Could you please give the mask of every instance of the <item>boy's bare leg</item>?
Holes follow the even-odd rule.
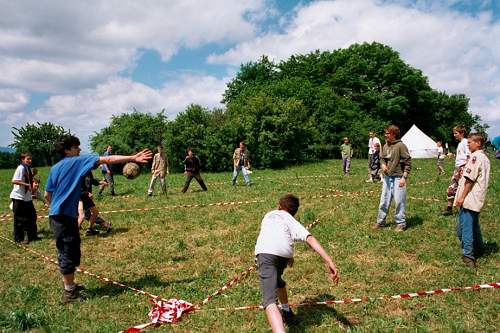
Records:
[[[271,326],[273,333],[284,333],[285,331],[281,314],[279,309],[277,305],[275,304],[271,304],[267,306],[265,310],[268,321]]]
[[[288,299],[286,287],[282,287],[284,288],[277,288],[277,293],[278,299],[281,305],[282,304],[288,304]]]
[[[91,208],[90,207],[91,214],[89,220],[89,226],[91,229],[94,228],[95,223],[98,215],[100,214],[95,206]]]
[[[74,273],[70,273],[72,274],[67,274],[63,275],[63,282],[65,286],[70,285],[74,285]]]

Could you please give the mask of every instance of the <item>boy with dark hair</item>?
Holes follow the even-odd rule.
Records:
[[[479,223],[479,217],[480,211],[484,204],[489,180],[490,166],[490,162],[483,150],[484,138],[482,134],[475,133],[468,136],[468,147],[470,151],[470,157],[463,170],[463,175],[460,179],[454,202],[454,204],[459,210],[456,229],[458,237],[461,243],[463,259],[466,266],[470,268],[475,268],[476,264],[476,258],[484,252],[484,246]]]
[[[80,294],[74,279],[74,272],[80,264],[80,237],[77,219],[78,215],[78,206],[82,177],[97,165],[105,163],[120,163],[129,162],[144,163],[152,157],[151,152],[146,149],[132,156],[123,156],[113,155],[100,157],[96,154],[84,155],[80,156],[80,142],[77,137],[70,135],[65,135],[56,142],[55,147],[62,159],[51,168],[45,191],[46,202],[50,204],[49,219],[56,243],[58,255],[58,262],[63,279],[64,288],[62,298],[64,304],[74,301],[81,301],[85,299]]]
[[[451,177],[449,185],[447,189],[447,208],[440,213],[444,216],[448,216],[454,214],[452,209],[460,178],[462,177],[463,169],[467,161],[467,159],[470,154],[467,143],[466,134],[466,129],[464,125],[458,125],[453,128],[453,133],[454,137],[459,143],[456,152],[455,167]],[[448,153],[449,158],[453,156],[452,153]]]
[[[94,228],[95,224],[99,224],[103,228],[105,228],[108,233],[111,232],[111,224],[99,217],[99,212],[93,200],[92,187],[93,185],[98,186],[107,186],[107,182],[104,180],[98,181],[94,178],[91,169],[82,178],[81,183],[80,198],[80,202],[78,212],[78,225],[80,229],[85,219],[89,221],[89,227],[86,231],[86,236],[91,236],[96,235],[100,232]]]
[[[336,266],[330,257],[324,250],[319,243],[294,217],[299,207],[299,199],[290,193],[279,199],[278,209],[267,213],[262,220],[260,232],[255,246],[262,298],[262,303],[273,332],[285,332],[283,320],[289,325],[296,324],[298,320],[289,307],[285,280],[281,277],[287,265],[292,267],[293,261],[293,241],[300,241],[305,242],[321,256],[327,266],[330,277],[334,283],[338,283],[339,277]],[[278,298],[281,304],[281,312],[277,304]]]
[[[407,178],[411,169],[411,157],[407,147],[400,139],[400,130],[398,126],[394,125],[390,125],[385,128],[385,134],[386,141],[381,152],[381,165],[384,177],[382,190],[376,224],[372,228],[377,229],[385,225],[389,208],[393,198],[396,206],[396,212],[394,218],[396,225],[395,231],[400,232],[404,231],[406,227],[405,206],[406,208]]]
[[[366,182],[370,183],[379,178],[382,179],[382,175],[380,173],[380,166],[381,168],[380,159],[380,148],[381,150],[380,144],[376,143],[375,146],[373,154],[370,155],[369,171],[369,178]]]
[[[194,155],[193,151],[190,147],[187,151],[187,155],[184,161],[185,170],[184,175],[185,173],[185,183],[181,192],[185,193],[188,189],[192,178],[196,179],[203,191],[207,191],[207,188],[200,174],[200,161],[198,157]]]
[[[41,239],[37,235],[37,226],[36,222],[37,218],[37,214],[32,201],[33,181],[33,174],[31,169],[32,159],[31,153],[26,152],[21,154],[21,164],[17,167],[12,179],[13,188],[10,195],[12,205],[14,220],[13,236],[15,242],[27,244],[32,241]],[[25,240],[25,231],[27,235],[27,240]]]
[[[250,180],[249,176],[250,162],[248,150],[246,149],[246,145],[243,141],[239,143],[239,147],[234,150],[233,157],[233,168],[232,185],[235,185],[238,176],[241,170],[243,175],[244,181],[247,186],[250,186]]]

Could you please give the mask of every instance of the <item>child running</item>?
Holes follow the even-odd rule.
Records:
[[[288,305],[288,299],[285,281],[281,277],[287,265],[292,267],[293,261],[293,245],[294,241],[306,242],[311,248],[319,254],[326,264],[330,278],[334,283],[338,283],[339,277],[335,264],[319,243],[294,217],[299,207],[299,199],[290,193],[279,199],[278,209],[267,213],[262,220],[260,232],[255,246],[262,298],[262,303],[268,320],[274,333],[281,333],[285,332],[283,321],[289,325],[298,324],[298,319]],[[278,307],[277,300],[281,302],[281,312]]]

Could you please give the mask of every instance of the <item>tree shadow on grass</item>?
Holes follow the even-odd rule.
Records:
[[[167,287],[176,284],[184,284],[192,282],[196,280],[195,278],[190,278],[174,280],[161,280],[155,275],[146,274],[138,279],[133,281],[117,281],[123,284],[134,288],[141,289],[147,289],[151,287]],[[125,292],[133,292],[132,290],[110,284],[104,284],[97,288],[90,289],[86,289],[85,294],[92,297],[99,297],[106,296],[110,297],[115,296],[121,294]],[[167,297],[164,295],[157,295],[162,296]]]
[[[423,219],[419,216],[411,216],[406,219],[406,229],[408,229],[416,227],[423,224]]]
[[[296,313],[300,320],[298,325],[289,327],[289,333],[300,333],[309,331],[308,327],[312,327],[321,325],[325,318],[333,318],[341,327],[345,329],[359,324],[359,320],[354,318],[348,318],[346,317],[331,306],[321,305],[316,306],[309,306],[297,308]],[[334,299],[334,296],[327,294],[319,295],[313,298],[306,298],[301,303],[329,300]]]

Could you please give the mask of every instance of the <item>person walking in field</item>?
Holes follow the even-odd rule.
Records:
[[[240,172],[243,174],[243,178],[246,185],[250,187],[250,181],[249,174],[250,164],[249,153],[244,142],[240,142],[238,148],[236,148],[233,154],[233,168],[232,185],[235,185],[238,176]]]
[[[200,161],[198,157],[194,155],[193,151],[190,147],[187,151],[187,155],[184,161],[185,170],[184,175],[185,173],[185,182],[182,191],[184,194],[188,189],[191,181],[194,177],[196,179],[203,191],[207,191],[207,188],[201,176],[200,171]]]
[[[169,174],[169,163],[168,158],[166,154],[163,150],[163,145],[158,143],[157,148],[157,153],[154,155],[151,169],[152,177],[149,185],[148,192],[148,196],[152,196],[155,184],[158,178],[160,179],[160,183],[162,192],[164,194],[168,193],[167,192],[165,176]]]
[[[405,230],[406,226],[406,218],[405,214],[407,187],[407,178],[411,169],[411,157],[407,147],[400,139],[400,130],[398,126],[394,125],[390,125],[384,129],[386,141],[382,149],[381,156],[381,164],[383,175],[383,184],[376,224],[372,228],[378,229],[384,226],[386,222],[386,217],[392,201],[394,199],[396,207],[396,212],[394,217],[396,225],[395,231],[400,232]]]
[[[376,132],[372,131],[369,132],[368,151],[368,180],[372,179],[373,180],[371,176],[371,169],[370,165],[371,165],[372,156],[375,152],[375,148],[377,144],[381,147],[381,143],[379,139],[376,135]]]
[[[463,174],[460,179],[455,198],[454,204],[459,210],[456,229],[458,237],[461,243],[463,261],[468,268],[476,268],[476,259],[484,253],[484,245],[479,222],[479,216],[485,200],[488,186],[490,171],[490,161],[482,149],[485,140],[482,134],[475,133],[468,136],[468,146],[470,153],[470,157],[463,169]]]
[[[352,146],[351,145],[348,137],[343,138],[343,143],[340,148],[343,164],[343,170],[344,176],[348,176],[349,175],[351,159],[353,154]]]
[[[438,153],[437,159],[437,163],[436,163],[438,171],[438,175],[440,175],[444,174],[444,160],[445,158],[444,149],[441,141],[437,141]]]
[[[255,247],[255,252],[262,296],[262,305],[264,309],[269,323],[274,333],[285,333],[283,320],[288,326],[298,324],[298,319],[289,306],[286,284],[282,277],[285,268],[293,265],[293,243],[298,241],[307,243],[324,261],[330,278],[334,283],[338,283],[339,277],[336,265],[313,235],[294,218],[299,206],[299,199],[290,193],[279,199],[278,209],[267,213],[262,220],[259,234]],[[277,304],[278,299],[281,304],[281,311]]]
[[[110,163],[104,163],[102,164],[101,165],[101,170],[104,178],[106,181],[108,187],[109,185],[109,190],[112,196],[115,196],[115,187],[113,174]],[[111,156],[113,149],[112,145],[108,144],[106,148],[106,150],[103,154],[104,157],[109,156]],[[105,187],[106,186],[101,186],[100,185],[98,194],[101,195]]]
[[[453,127],[453,133],[454,137],[459,143],[456,151],[455,166],[449,185],[447,189],[447,207],[440,213],[444,216],[448,216],[453,214],[452,208],[457,190],[459,181],[462,175],[464,167],[470,154],[469,149],[467,145],[466,132],[465,126],[461,125]],[[452,153],[448,153],[449,158],[453,156]]]
[[[109,155],[100,157],[96,154],[80,155],[80,142],[77,137],[70,135],[65,135],[56,142],[55,150],[63,159],[51,167],[45,190],[45,200],[50,205],[49,218],[55,241],[58,254],[58,265],[63,278],[63,286],[62,300],[64,304],[75,301],[82,301],[86,299],[80,294],[80,288],[75,284],[74,273],[76,269],[80,264],[81,255],[80,244],[80,237],[78,223],[78,207],[81,191],[81,178],[97,165],[103,164],[131,162],[145,163],[152,158],[152,153],[146,149],[134,155],[128,156]]]

